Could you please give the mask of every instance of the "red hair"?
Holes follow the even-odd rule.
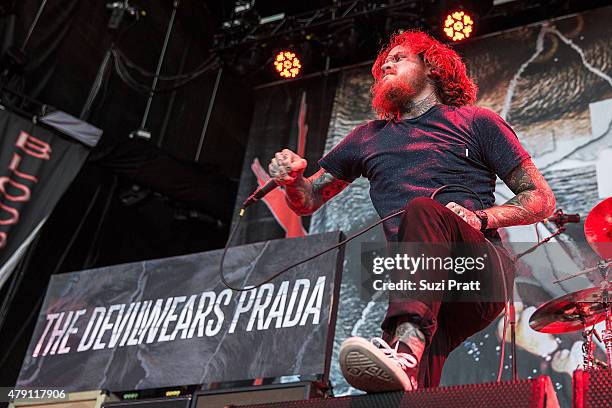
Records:
[[[476,101],[477,86],[467,74],[466,67],[457,52],[423,32],[413,30],[395,34],[391,37],[389,43],[378,55],[371,70],[376,83],[383,77],[382,66],[391,49],[399,45],[406,47],[413,53],[419,55],[430,69],[429,77],[436,89],[441,102],[447,105],[460,106],[471,104]]]

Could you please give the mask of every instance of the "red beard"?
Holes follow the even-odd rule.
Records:
[[[371,89],[372,97],[372,107],[377,114],[384,118],[397,118],[402,111],[406,111],[407,107],[413,102],[413,98],[417,95],[417,90],[421,89],[425,81],[421,84],[410,84],[397,78],[390,78],[386,81],[382,79],[375,82]]]

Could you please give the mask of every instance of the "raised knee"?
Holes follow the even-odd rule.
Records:
[[[411,200],[406,206],[401,221],[399,231],[400,241],[411,242],[415,241],[420,242],[425,242],[430,240],[429,234],[435,229],[443,228],[440,223],[444,218],[445,210],[451,212],[433,199],[422,197]],[[418,226],[430,225],[435,228],[418,228]]]
[[[430,198],[426,197],[418,197],[408,202],[405,208],[405,215],[410,214],[417,214],[421,215],[426,214],[430,214],[438,212],[441,206],[442,205]]]

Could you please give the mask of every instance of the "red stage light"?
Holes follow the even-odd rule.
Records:
[[[281,51],[276,55],[274,62],[274,67],[281,77],[288,78],[295,78],[299,74],[301,67],[301,63],[296,54],[290,51]]]
[[[448,37],[454,41],[460,41],[470,37],[474,26],[474,21],[470,15],[463,11],[453,11],[447,15],[444,24],[444,31],[447,37]]]

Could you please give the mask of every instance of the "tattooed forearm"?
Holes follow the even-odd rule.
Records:
[[[554,194],[543,177],[537,169],[531,160],[526,160],[509,174],[504,181],[508,186],[516,195],[504,204],[500,206],[493,207],[486,210],[488,217],[488,227],[493,228],[532,224],[541,220],[549,216],[554,210],[556,204]]]
[[[288,205],[297,215],[307,215],[311,214],[310,208],[313,207],[312,186],[308,179],[301,177],[292,184],[284,186],[286,191],[285,198]]]
[[[336,195],[350,184],[345,181],[337,179],[323,169],[321,169],[316,173],[307,179],[303,177],[292,184],[286,186],[286,199],[289,206],[294,212],[300,215],[310,215],[319,208],[327,201]]]
[[[342,191],[342,190],[350,184],[345,181],[336,178],[322,169],[309,179],[312,183],[313,195],[315,200],[315,204],[321,205]]]

